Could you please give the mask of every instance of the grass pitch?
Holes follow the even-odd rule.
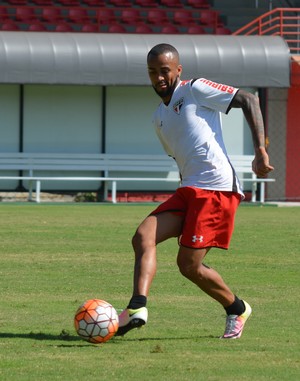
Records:
[[[62,205],[2,204],[0,208],[0,274],[1,278],[0,341],[0,379],[4,381],[106,380],[183,381],[231,381],[235,379],[257,381],[273,380],[286,381],[299,379],[300,369],[299,281],[300,227],[300,208],[254,207],[241,206],[238,211],[235,231],[229,252],[214,250],[208,255],[206,263],[218,270],[235,293],[249,302],[253,308],[253,313],[240,340],[224,341],[217,338],[224,332],[225,314],[221,307],[180,275],[176,267],[177,241],[173,239],[158,246],[158,271],[152,287],[148,303],[149,319],[147,326],[101,345],[93,345],[85,342],[76,335],[73,325],[73,316],[78,306],[88,298],[103,298],[119,309],[125,308],[131,294],[133,260],[131,237],[140,221],[153,209],[153,205],[111,205],[89,204]]]

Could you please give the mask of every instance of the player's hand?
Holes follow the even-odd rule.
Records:
[[[255,157],[252,163],[252,168],[255,174],[260,178],[266,178],[269,173],[270,172],[274,170],[274,167],[269,164],[269,157],[266,151],[262,150],[263,151],[256,152]]]

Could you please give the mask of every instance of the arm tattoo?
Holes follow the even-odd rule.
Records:
[[[231,107],[236,108],[242,108],[245,117],[251,130],[253,140],[254,148],[256,149],[260,147],[265,147],[265,134],[263,118],[259,103],[258,97],[250,93],[248,93],[242,90],[239,90],[232,102]]]

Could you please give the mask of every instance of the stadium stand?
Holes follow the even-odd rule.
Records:
[[[191,33],[210,34],[227,34],[231,31],[222,23],[218,12],[212,8],[207,0],[163,0],[157,1],[149,0],[32,0],[27,2],[22,0],[7,0],[0,8],[0,30],[7,30],[53,31],[70,32],[119,33],[173,33],[187,34]],[[190,27],[199,27],[194,29]]]

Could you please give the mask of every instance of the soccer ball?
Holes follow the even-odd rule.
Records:
[[[118,329],[119,323],[118,315],[113,306],[104,300],[93,299],[85,302],[79,307],[75,314],[74,321],[75,328],[79,336],[83,339],[94,344],[104,343],[114,336]]]

